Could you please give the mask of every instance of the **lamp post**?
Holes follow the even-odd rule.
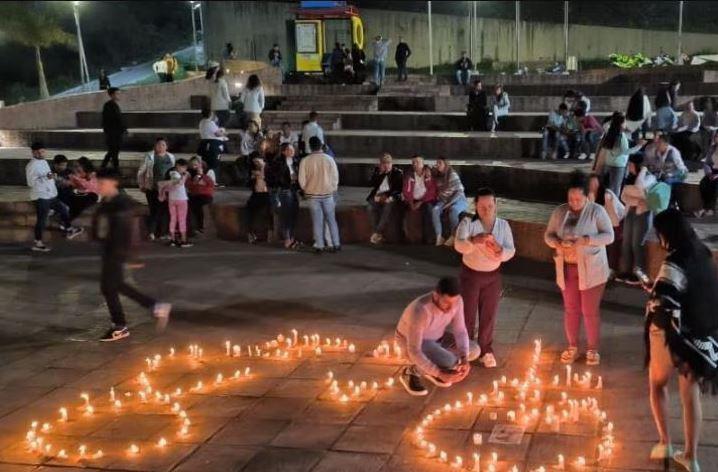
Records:
[[[78,48],[80,69],[80,75],[81,83],[86,84],[90,82],[89,74],[82,36],[80,22],[79,10],[80,2],[78,1],[73,1],[72,3],[74,16],[76,27]]]
[[[515,36],[516,48],[516,63],[517,73],[520,73],[520,1],[516,0],[515,3],[515,32],[516,38]]]
[[[682,38],[683,16],[683,12],[684,2],[679,0],[679,7],[678,30],[678,47],[676,61],[677,64],[681,65],[683,64],[682,59]]]
[[[195,16],[195,10],[199,2],[194,1],[190,1],[191,17],[193,36],[193,54],[195,66],[195,71],[199,70],[198,69],[198,65],[197,44],[197,36]]]
[[[432,22],[432,2],[428,0],[427,4],[428,12],[428,23],[429,45],[429,71],[431,76],[433,76],[433,45]]]
[[[564,65],[566,69],[568,69],[569,47],[569,2],[564,0]]]

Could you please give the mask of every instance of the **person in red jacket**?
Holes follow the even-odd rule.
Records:
[[[208,164],[196,156],[189,161],[189,170],[190,178],[186,181],[186,186],[188,194],[190,211],[189,215],[190,223],[189,227],[194,231],[203,234],[205,229],[204,222],[204,207],[212,203],[215,189],[215,182],[210,174],[208,176]]]
[[[430,167],[425,165],[423,157],[416,155],[412,159],[412,168],[405,176],[402,192],[402,200],[405,202],[407,211],[405,220],[404,229],[406,235],[409,240],[410,227],[407,223],[412,212],[421,212],[423,235],[423,241],[431,241],[431,236],[427,236],[431,231],[427,230],[431,223],[431,215],[432,209],[437,197],[437,187],[432,175]]]

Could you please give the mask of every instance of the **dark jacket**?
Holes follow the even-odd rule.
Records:
[[[484,110],[488,107],[488,97],[485,90],[479,90],[471,89],[468,95],[469,99],[468,105],[468,109],[473,111]]]
[[[111,87],[111,83],[108,75],[106,73],[105,75],[101,75],[98,79],[99,85],[99,89],[102,90],[106,90],[110,88]]]
[[[377,195],[378,190],[384,179],[388,174],[389,180],[389,191],[384,194],[385,196],[392,197],[396,200],[398,200],[402,194],[403,184],[403,174],[401,170],[394,166],[389,173],[381,173],[379,167],[376,167],[373,173],[370,182],[371,190],[367,198],[368,201],[373,201],[373,198]]]
[[[270,61],[270,62],[276,59],[280,61],[282,60],[282,56],[280,50],[275,51],[273,47],[272,49],[269,50],[268,57]]]
[[[101,241],[102,245],[102,257],[104,261],[123,263],[133,259],[135,255],[139,239],[139,229],[136,211],[137,206],[130,196],[120,193],[113,198],[108,200],[103,199],[93,218],[93,239]]]
[[[119,136],[126,132],[127,130],[121,110],[118,104],[113,100],[109,100],[103,105],[102,116],[102,127],[105,134],[113,136]]]
[[[272,162],[269,174],[271,178],[269,183],[271,187],[281,190],[298,190],[298,183],[296,176],[294,182],[292,181],[290,172],[284,156],[278,155]],[[295,175],[298,176],[299,166],[299,159],[295,156],[293,159],[292,167]]]
[[[471,70],[473,69],[473,65],[472,61],[468,58],[460,58],[455,64],[455,69],[458,70]]]
[[[657,93],[655,100],[655,105],[656,109],[658,109],[667,106],[671,106],[674,110],[677,108],[676,99],[676,95],[675,90],[669,86],[662,89]]]
[[[411,54],[411,51],[407,43],[401,41],[396,48],[395,56],[395,60],[397,64],[405,64],[408,58]]]

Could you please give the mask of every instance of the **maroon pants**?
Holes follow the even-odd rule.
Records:
[[[578,266],[574,264],[565,264],[564,269],[565,288],[562,292],[564,304],[564,328],[568,344],[572,347],[578,347],[580,328],[582,317],[585,326],[588,348],[595,350],[599,349],[600,335],[600,305],[605,287],[605,283],[585,290],[579,290]]]
[[[472,339],[476,324],[477,315],[478,311],[478,343],[481,349],[481,355],[494,352],[492,346],[497,313],[502,291],[502,278],[498,269],[491,272],[477,272],[462,264],[460,276],[461,293],[464,305],[465,324],[470,338]]]

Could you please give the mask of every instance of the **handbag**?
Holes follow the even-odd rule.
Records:
[[[658,182],[646,190],[646,203],[649,210],[655,214],[659,213],[667,209],[670,203],[671,191],[671,186],[664,182]]]

